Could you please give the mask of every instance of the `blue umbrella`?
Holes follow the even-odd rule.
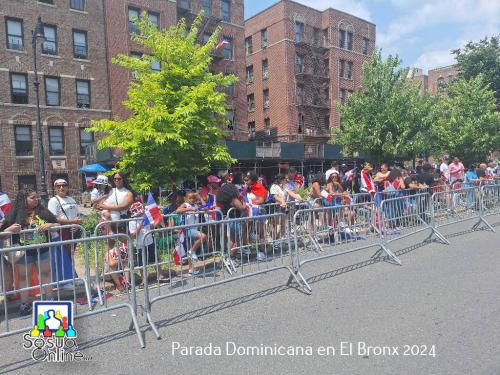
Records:
[[[109,170],[110,169],[100,164],[96,163],[97,164],[92,164],[84,166],[81,169],[80,167],[80,171],[85,172],[105,172]]]

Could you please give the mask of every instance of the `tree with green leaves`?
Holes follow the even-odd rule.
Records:
[[[419,96],[419,85],[407,79],[408,69],[400,69],[401,60],[397,57],[389,56],[384,62],[379,51],[373,54],[369,60],[363,65],[362,89],[351,95],[346,103],[339,106],[341,117],[341,127],[334,132],[334,142],[343,144],[347,150],[348,155],[352,155],[357,152],[375,162],[388,162],[396,160],[408,160],[429,152],[431,148],[430,137],[430,125],[427,115],[435,100],[427,94]]]
[[[198,43],[198,30],[201,24],[201,16],[197,17],[189,29],[184,20],[165,31],[159,31],[145,14],[136,22],[139,32],[131,37],[149,52],[140,58],[120,54],[112,62],[130,70],[135,79],[130,83],[127,100],[122,104],[133,113],[126,119],[104,119],[94,122],[91,131],[104,134],[104,138],[97,143],[99,148],[119,148],[123,153],[118,170],[129,174],[133,187],[140,191],[145,191],[157,186],[166,186],[183,179],[206,173],[214,166],[226,166],[234,162],[221,141],[225,135],[226,115],[226,97],[223,89],[236,81],[236,75],[213,74],[209,69],[220,31],[216,30],[204,45]],[[160,64],[160,71],[153,71],[150,65],[155,62]]]
[[[479,75],[469,80],[462,78],[452,81],[448,88],[447,96],[442,96],[433,108],[430,116],[433,122],[433,137],[435,141],[436,149],[441,154],[447,153],[453,156],[458,156],[466,163],[486,161],[491,152],[500,150],[500,113],[496,111],[496,100],[493,91],[489,88],[489,84],[483,74]]]
[[[459,70],[459,76],[468,80],[476,77],[482,73],[484,80],[490,84],[490,88],[495,92],[497,103],[497,108],[500,108],[500,35],[489,38],[488,37],[478,42],[469,42],[461,49],[457,49],[452,51],[456,58]]]

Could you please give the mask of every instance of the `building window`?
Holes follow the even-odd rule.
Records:
[[[16,156],[33,156],[33,146],[32,137],[31,126],[16,126],[14,130],[15,130],[15,144]]]
[[[314,27],[313,30],[313,45],[319,45],[320,41],[320,32],[321,32],[319,28]]]
[[[248,111],[251,112],[255,111],[255,103],[254,94],[251,94],[247,95],[247,103]]]
[[[42,44],[42,53],[47,54],[53,55],[57,55],[57,31],[55,26],[45,25],[43,26],[44,30],[44,34],[45,38],[43,43]]]
[[[324,61],[323,69],[322,70],[322,74],[324,77],[328,77],[329,75],[329,60],[327,57]]]
[[[264,59],[263,61],[262,59],[262,76],[263,80],[265,80],[269,78],[269,72],[268,63],[268,59]]]
[[[251,66],[247,66],[246,71],[246,80],[247,84],[249,84],[253,83],[254,79],[253,65],[249,65]]]
[[[269,136],[271,132],[270,120],[269,118],[265,118],[264,121],[264,129],[267,135]]]
[[[346,31],[344,30],[339,30],[339,47],[341,48],[345,48],[346,36]]]
[[[322,45],[323,47],[327,47],[328,45],[328,28],[324,29],[323,30],[323,36]]]
[[[151,63],[151,70],[156,73],[159,73],[161,70],[161,63],[157,60],[152,60]]]
[[[298,117],[298,134],[302,134],[304,130],[305,119],[303,114],[299,114]]]
[[[158,13],[150,12],[148,12],[148,17],[149,19],[156,27],[158,30],[160,27],[160,17]]]
[[[263,48],[267,48],[268,44],[268,32],[267,28],[262,30],[261,31],[261,47]]]
[[[7,47],[8,49],[17,50],[23,50],[24,48],[23,25],[23,21],[18,19],[12,19],[6,18],[6,27]]]
[[[233,49],[232,38],[228,37],[224,37],[224,39],[226,42],[224,45],[223,53],[224,55],[224,59],[228,60],[232,60],[233,54]]]
[[[330,127],[330,119],[329,115],[326,115],[324,118],[324,125],[325,129],[329,129]]]
[[[73,30],[73,42],[74,58],[82,59],[86,59],[88,58],[87,47],[87,34],[85,31]]]
[[[443,77],[441,77],[437,79],[437,85],[436,83],[437,88],[437,92],[443,92],[446,86],[445,81]]]
[[[88,146],[94,144],[94,133],[87,132],[85,128],[81,128],[79,129],[80,141],[80,155],[85,155],[85,151],[87,147]]]
[[[354,62],[348,61],[347,64],[347,77],[348,79],[352,79],[353,63]]]
[[[304,57],[300,55],[297,54],[296,57],[296,73],[303,73],[304,71]]]
[[[297,104],[299,105],[303,105],[304,103],[304,87],[301,85],[297,85]]]
[[[129,7],[128,10],[128,26],[129,34],[138,34],[139,32],[138,28],[135,23],[139,19],[140,15],[140,9]]]
[[[320,105],[320,88],[315,86],[314,88],[313,86],[313,93],[312,104],[315,105]]]
[[[300,22],[296,21],[295,26],[295,41],[298,42],[302,42],[304,39],[304,24]]]
[[[192,9],[191,8],[190,0],[179,0],[178,3],[180,8],[188,10]]]
[[[64,155],[64,129],[61,127],[49,127],[49,154],[52,155]]]
[[[346,103],[347,95],[347,90],[342,88],[341,87],[340,92],[339,99],[341,104],[345,104]]]
[[[76,91],[77,107],[80,108],[90,108],[91,99],[90,90],[90,81],[84,80],[76,80]]]
[[[226,96],[231,97],[231,98],[234,97],[234,83],[230,84],[229,86],[225,87],[225,90]]]
[[[36,0],[39,2],[47,4],[53,4],[51,5],[55,4],[53,2],[53,0]]]
[[[210,17],[212,14],[212,0],[203,0],[203,6],[204,16],[206,17]]]
[[[75,10],[84,11],[85,7],[85,0],[70,0],[70,8]]]
[[[221,18],[223,21],[230,22],[230,0],[221,0]]]
[[[59,78],[53,77],[45,77],[45,93],[46,105],[49,106],[59,106],[60,104],[60,83]]]
[[[249,122],[248,125],[249,138],[251,139],[255,139],[255,138],[256,133],[255,122]]]
[[[344,78],[345,68],[345,60],[339,60],[339,76],[340,78]]]
[[[364,55],[368,55],[369,43],[369,39],[367,38],[363,38],[363,51],[362,51]]]
[[[234,109],[227,109],[226,113],[226,117],[228,121],[228,130],[233,131],[234,129]]]
[[[252,36],[250,36],[245,39],[246,54],[247,56],[253,53],[253,47]]]
[[[263,89],[263,108],[269,108],[270,104],[269,89],[265,89],[264,91]]]
[[[31,189],[36,191],[36,176],[34,175],[21,175],[19,176],[18,177],[18,186],[20,190],[23,189]]]
[[[10,75],[11,81],[11,102],[19,104],[27,104],[28,102],[27,74],[13,73]]]
[[[353,33],[351,32],[347,32],[347,48],[348,50],[352,50],[353,48]]]

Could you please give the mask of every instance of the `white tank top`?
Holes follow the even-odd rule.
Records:
[[[112,189],[106,201],[106,204],[113,206],[121,205],[125,202],[125,198],[127,194],[129,191],[128,189],[123,187],[119,189],[115,188]],[[113,220],[119,220],[120,218],[120,214],[126,214],[127,210],[120,211],[116,211],[110,210],[111,218]]]
[[[197,213],[190,213],[185,216],[185,223],[186,225],[197,224],[199,223],[199,218]],[[192,205],[187,202],[185,202],[186,207],[190,208],[194,208],[195,206]],[[194,227],[193,228],[194,230]]]

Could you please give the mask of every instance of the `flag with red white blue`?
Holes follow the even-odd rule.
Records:
[[[163,225],[163,217],[158,206],[157,205],[151,192],[148,195],[147,202],[145,207],[145,211],[142,223],[143,228],[144,227],[148,225],[152,224],[156,222],[161,222]]]

